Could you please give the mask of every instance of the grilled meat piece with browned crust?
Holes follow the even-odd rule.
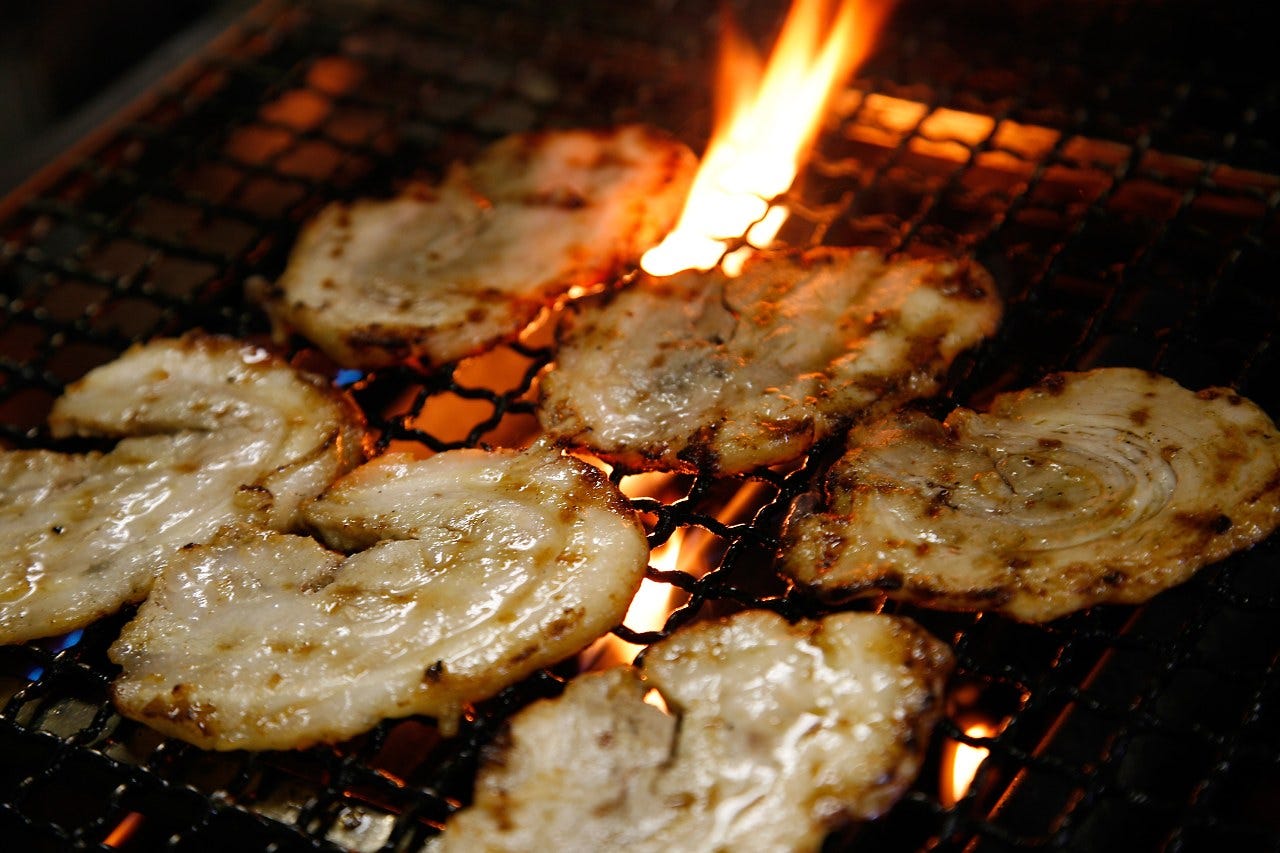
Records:
[[[918,771],[933,726],[942,713],[942,690],[953,661],[950,651],[908,619],[850,612],[790,626],[776,614],[757,611],[683,629],[646,651],[641,670],[623,667],[577,677],[559,699],[539,701],[513,718],[508,733],[480,773],[473,805],[452,816],[431,851],[654,851],[813,851],[842,822],[879,816],[905,791]],[[648,690],[657,690],[671,711],[667,715],[643,701]]]
[[[309,538],[232,527],[209,545],[188,548],[164,569],[152,592],[110,651],[124,672],[113,688],[120,711],[169,734],[212,749],[282,749],[347,739],[386,719],[428,713],[448,729],[467,705],[579,651],[621,621],[647,567],[646,535],[630,505],[598,470],[541,443],[523,452],[451,451],[420,461],[399,454],[381,457],[347,475],[307,510],[307,521],[334,551]]]
[[[991,277],[979,265],[967,260],[888,260],[874,250],[822,249],[757,257],[747,263],[740,277],[728,278],[721,272],[688,272],[665,278],[641,277],[628,289],[578,301],[562,320],[556,364],[543,380],[538,415],[547,431],[559,439],[631,468],[738,473],[799,458],[818,440],[855,420],[937,392],[955,356],[991,335],[1002,309]]]
[[[633,267],[643,252],[661,238],[677,219],[697,162],[689,148],[659,130],[633,124],[609,130],[568,130],[518,134],[491,145],[470,165],[456,165],[439,187],[414,186],[396,199],[331,205],[304,229],[277,284],[256,294],[281,329],[296,329],[342,365],[382,368],[413,358],[432,364],[454,361],[516,336],[539,312],[573,287],[607,282]]]
[[[911,412],[853,431],[847,455],[830,470],[822,496],[801,496],[786,525],[783,566],[797,579],[833,599],[881,593],[929,607],[1001,611],[1023,620],[1043,621],[1102,602],[1138,603],[1189,578],[1198,568],[1263,539],[1280,524],[1280,435],[1266,413],[1230,390],[1215,387],[1195,394],[1169,379],[1137,369],[1115,368],[1053,375],[1032,389],[996,396],[986,414],[958,408],[942,423]]]
[[[364,458],[363,419],[349,397],[256,347],[224,338],[190,335],[138,346],[72,384],[54,405],[49,421],[53,434],[120,438],[111,452],[69,455],[41,450],[0,452],[0,642],[18,642],[81,627],[145,595],[159,566],[177,549],[189,543],[207,541],[223,524],[252,523],[284,531],[295,526],[300,508]]]

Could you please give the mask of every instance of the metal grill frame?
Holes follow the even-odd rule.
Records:
[[[1250,66],[1262,29],[1243,12],[1206,3],[958,4],[947,11],[907,1],[839,105],[806,174],[787,200],[795,214],[781,235],[790,245],[871,243],[890,251],[971,250],[997,274],[1009,306],[999,337],[957,366],[936,413],[1032,382],[1049,370],[1124,364],[1155,368],[1190,386],[1232,385],[1276,416],[1274,333],[1280,302],[1269,282],[1280,253],[1279,85]],[[388,194],[405,181],[433,177],[495,137],[527,128],[650,120],[700,147],[707,134],[713,3],[634,3],[625,16],[587,4],[548,7],[530,0],[484,0],[459,9],[442,4],[264,3],[164,85],[0,207],[0,442],[11,447],[54,446],[40,424],[61,387],[134,341],[196,327],[264,341],[266,322],[241,296],[246,277],[278,275],[299,225],[330,200]],[[895,606],[953,644],[960,666],[951,706],[916,788],[884,819],[832,836],[828,849],[1259,849],[1280,844],[1274,806],[1280,801],[1280,600],[1275,537],[1139,608],[1105,607],[1034,627],[980,614],[942,614]],[[34,849],[202,849],[224,843],[283,850],[416,850],[467,796],[481,752],[516,708],[560,691],[573,663],[536,676],[475,709],[456,738],[442,740],[427,720],[389,722],[347,744],[295,753],[208,754],[118,717],[106,696],[112,669],[104,654],[127,613],[67,637],[0,650],[0,834]],[[799,618],[824,610],[773,572],[776,527],[791,497],[806,489],[837,448],[822,446],[796,472],[735,478],[681,477],[677,494],[636,501],[658,546],[678,528],[704,531],[714,540],[712,573],[650,572],[691,595],[662,633],[698,617],[759,605]],[[529,430],[531,387],[552,353],[538,338],[500,348],[505,386],[486,388],[484,362],[363,374],[336,370],[299,341],[289,352],[299,364],[330,373],[379,418],[383,447],[407,441],[435,450],[517,440]],[[952,808],[937,799],[938,752],[948,738],[992,751],[971,791]],[[749,519],[717,520],[726,497],[749,480],[768,497]],[[1009,722],[998,736],[972,739],[957,724],[968,703]],[[476,417],[456,432],[424,427],[434,410],[464,401]],[[758,35],[777,24],[779,3],[754,2],[741,10]],[[975,125],[947,123],[948,110],[986,118]],[[920,106],[903,115],[888,98]],[[618,628],[624,640],[656,640]]]

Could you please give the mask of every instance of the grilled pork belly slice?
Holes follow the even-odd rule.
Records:
[[[1265,538],[1280,523],[1280,437],[1266,413],[1228,389],[1214,388],[1194,393],[1167,379],[1141,370],[1119,368],[1053,375],[1031,390],[997,395],[986,415],[959,408],[942,423],[911,412],[853,431],[848,454],[828,473],[823,498],[801,496],[784,530],[784,568],[797,579],[833,599],[879,593],[937,608],[999,610],[1025,621],[1044,621],[1102,602],[1138,603],[1190,577],[1198,568]]]
[[[545,428],[560,439],[630,468],[738,473],[799,458],[817,440],[854,420],[936,392],[955,356],[993,333],[1002,310],[991,278],[980,266],[965,260],[888,260],[873,250],[823,249],[756,257],[736,279],[719,272],[687,272],[664,278],[642,277],[630,288],[594,298],[562,319],[556,365],[543,381],[538,415]]]
[[[381,457],[352,472],[306,510],[308,522],[330,546],[355,552],[345,557],[310,538],[230,528],[209,545],[190,547],[165,568],[150,595],[109,653],[124,670],[113,690],[120,712],[207,749],[282,749],[347,739],[388,718],[427,713],[448,729],[465,706],[576,652],[621,622],[647,567],[646,535],[629,504],[597,469],[540,444],[524,452],[451,451],[419,462],[401,454]]]
[[[295,329],[343,365],[378,368],[414,358],[435,364],[457,360],[517,335],[544,308],[571,288],[605,282],[628,270],[675,223],[697,165],[690,149],[659,130],[633,124],[609,130],[567,130],[513,135],[487,148],[472,165],[456,165],[439,187],[413,187],[396,199],[331,205],[303,230],[278,285],[256,294],[281,329]]]
[[[121,439],[111,452],[69,455],[37,450],[0,453],[0,643],[18,642],[81,627],[145,595],[159,566],[177,549],[189,543],[206,541],[225,523],[249,522],[283,530],[294,526],[300,508],[363,458],[363,420],[351,401],[319,379],[300,372],[261,349],[224,338],[190,335],[135,347],[71,385],[53,407],[49,421],[54,436],[91,436]]]
[[[577,677],[559,699],[540,701],[520,712],[480,773],[473,805],[455,814],[428,849],[435,851],[753,851],[817,850],[828,832],[847,820],[873,818],[888,809],[914,778],[941,708],[942,690],[953,661],[950,651],[908,619],[849,612],[791,626],[775,614],[757,611],[684,629],[646,651],[641,670],[623,667]],[[643,702],[649,689],[656,689],[670,708],[670,716]]]

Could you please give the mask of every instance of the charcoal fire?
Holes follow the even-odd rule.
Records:
[[[791,185],[822,120],[831,94],[868,54],[879,29],[892,6],[892,0],[843,0],[830,18],[825,0],[796,0],[765,68],[756,53],[727,17],[721,47],[721,60],[716,89],[718,126],[704,155],[678,224],[662,243],[645,253],[641,266],[652,275],[667,275],[687,269],[707,270],[726,260],[725,270],[731,274],[740,269],[744,254],[725,259],[727,243],[745,235],[757,248],[769,245],[787,217],[786,208],[772,205]]]
[[[960,405],[981,412],[994,397],[1057,372],[1131,365],[1169,376],[1188,388],[1228,387],[1276,418],[1277,206],[1276,83],[1255,69],[1269,33],[1234,3],[938,4],[901,2],[867,62],[830,97],[822,127],[789,189],[747,189],[752,227],[713,229],[708,253],[727,276],[747,254],[866,245],[890,257],[971,257],[991,272],[1006,305],[999,332],[953,364],[937,397],[909,407],[938,418]],[[185,51],[185,66],[0,204],[0,440],[5,452],[108,450],[111,440],[51,438],[45,417],[61,389],[129,345],[197,327],[266,344],[267,319],[242,297],[245,276],[276,279],[303,224],[328,204],[393,196],[409,184],[430,184],[498,139],[548,129],[652,124],[694,144],[713,134],[703,103],[716,1],[630,3],[622,16],[581,1],[278,3],[260,4],[207,46]],[[797,496],[812,491],[842,451],[835,437],[793,462],[740,475],[678,474],[669,494],[635,493],[651,546],[683,539],[656,553],[638,543],[663,609],[621,638],[660,642],[742,610],[773,610],[794,624],[863,609],[912,618],[954,650],[958,666],[918,778],[885,815],[826,837],[825,849],[1272,849],[1280,845],[1273,815],[1280,755],[1273,736],[1280,602],[1275,535],[1141,604],[1106,604],[1040,624],[992,611],[942,611],[881,595],[857,602],[829,601],[779,571],[781,521]],[[383,722],[353,740],[298,751],[209,752],[168,737],[114,709],[107,651],[130,615],[124,612],[63,636],[0,647],[0,836],[16,848],[199,846],[423,850],[471,799],[477,761],[503,747],[507,723],[593,674],[565,659],[464,710],[455,735],[424,715]],[[368,415],[379,449],[429,457],[459,447],[523,448],[539,437],[535,395],[555,356],[550,321],[462,361],[343,370],[299,337],[280,345],[294,366],[337,379]],[[732,2],[753,40],[779,31],[786,0]],[[764,489],[741,521],[719,513],[739,487]],[[638,701],[627,705],[659,729],[690,718],[673,704],[666,716]],[[975,755],[991,750],[967,791],[950,753]],[[635,283],[627,276],[569,288],[566,302]],[[577,772],[587,727],[571,735],[561,768]],[[822,31],[844,14],[828,1]],[[970,705],[956,697],[970,685],[982,695]]]

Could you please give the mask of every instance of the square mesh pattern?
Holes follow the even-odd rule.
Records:
[[[1276,417],[1280,404],[1276,383],[1280,83],[1261,69],[1264,29],[1244,10],[1207,2],[930,4],[905,0],[856,80],[838,98],[811,163],[785,201],[794,213],[780,236],[788,245],[875,245],[893,252],[938,247],[973,252],[994,272],[1009,306],[998,338],[958,364],[937,410],[976,404],[1055,370],[1126,364],[1156,369],[1193,388],[1230,384]],[[51,402],[66,384],[136,341],[197,327],[265,341],[267,323],[242,297],[247,278],[278,276],[299,226],[331,200],[388,195],[410,180],[438,178],[449,163],[514,130],[644,120],[669,129],[700,150],[707,137],[716,3],[646,0],[626,6],[512,1],[314,4],[265,2],[148,97],[0,207],[0,443],[9,447],[56,447],[42,427]],[[833,835],[828,850],[1261,849],[1280,845],[1279,546],[1274,538],[1140,607],[1103,607],[1036,627],[982,614],[940,614],[892,604],[952,644],[961,662],[947,711],[917,785],[886,818]],[[114,713],[106,652],[128,612],[67,636],[0,649],[0,835],[25,850],[126,849],[418,850],[468,797],[481,751],[518,707],[561,690],[574,661],[531,678],[469,712],[457,737],[442,738],[430,719],[391,721],[348,743],[292,753],[210,753],[167,739]],[[831,448],[821,448],[796,472],[729,478],[680,476],[637,504],[658,547],[677,531],[698,544],[701,566],[649,571],[684,601],[660,633],[616,629],[621,638],[649,642],[694,618],[764,606],[797,618],[825,611],[774,573],[777,526],[791,498],[808,487]],[[337,370],[299,341],[289,355],[351,389],[380,431],[382,447],[516,445],[537,431],[531,407],[538,373],[551,361],[546,324],[487,354],[425,374],[406,367],[365,374]],[[957,741],[990,751],[972,787],[956,804],[945,803],[938,782],[944,753]],[[766,38],[780,21],[780,3],[738,4],[749,31]],[[999,723],[992,734],[968,733],[975,716]]]

